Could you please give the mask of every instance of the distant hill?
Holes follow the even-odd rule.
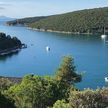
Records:
[[[101,8],[89,9],[83,10],[67,13],[58,15],[54,15],[42,18],[41,20],[41,18],[38,20],[31,22],[33,21],[30,21],[31,19],[26,19],[25,21],[29,20],[27,25],[32,28],[39,29],[37,30],[52,31],[50,32],[54,31],[57,32],[59,31],[65,33],[65,32],[68,33],[79,33],[77,34],[82,33],[101,33],[102,35],[103,31],[104,26],[106,29],[107,34],[108,32],[108,7],[103,7],[105,8]],[[12,23],[11,21],[10,25]],[[34,17],[37,18],[39,17]],[[35,18],[32,19],[33,20]]]
[[[0,24],[5,24],[5,22],[15,20],[15,18],[12,18],[4,16],[0,16]]]
[[[7,24],[10,25],[15,25],[19,24],[28,25],[28,24],[36,22],[42,19],[47,18],[43,16],[39,17],[31,17],[19,19],[11,21],[8,21]]]

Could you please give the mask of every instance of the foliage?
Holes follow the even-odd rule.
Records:
[[[58,100],[53,106],[53,108],[70,108],[69,105],[70,104],[65,102],[67,101],[63,100]]]
[[[10,88],[8,92],[8,95],[9,93],[11,97],[13,97],[16,103],[16,106],[19,108],[25,107],[28,108],[47,108],[45,107],[50,106],[53,105],[60,97],[60,99],[62,98],[64,94],[62,94],[62,90],[65,90],[62,87],[62,89],[59,87],[59,83],[51,78],[42,77],[29,75],[25,77],[24,77],[21,84],[20,85],[16,85]],[[65,86],[61,86],[63,87]]]
[[[0,91],[2,91],[7,90],[11,85],[12,87],[12,82],[6,78],[2,78],[4,77],[0,78]]]
[[[3,94],[0,93],[0,108],[15,108],[15,105],[18,108],[104,108],[108,107],[108,89],[101,89],[93,90],[89,89],[81,91],[80,91],[74,87],[74,83],[81,81],[81,75],[77,74],[76,71],[74,64],[73,58],[70,56],[65,56],[55,76],[51,77],[47,76],[41,76],[27,75],[23,78],[21,83],[16,84],[13,86],[12,87],[10,82],[8,82],[8,79],[1,79],[0,83],[1,89]]]
[[[71,64],[72,62],[72,58],[70,57],[64,57],[63,67],[61,70],[62,71],[57,72],[56,77],[45,77],[30,75],[24,77],[21,83],[22,84],[12,86],[8,91],[8,95],[9,93],[11,97],[13,97],[16,103],[16,106],[19,108],[19,107],[34,108],[45,108],[49,106],[51,106],[58,100],[65,99],[66,101],[69,97],[70,88],[71,89],[73,89],[73,86],[70,84],[74,84],[74,82],[76,82],[77,81],[72,79],[75,78],[73,77],[80,76],[75,73],[73,64]],[[64,72],[64,67],[65,69],[65,73],[63,76],[62,73]],[[61,77],[62,74],[62,78]],[[68,82],[69,80],[69,84]],[[71,81],[72,83],[70,83]],[[58,80],[59,79],[61,80]]]
[[[6,95],[1,94],[1,91],[0,93],[0,108],[16,108],[14,104],[14,101],[8,97],[4,96]]]
[[[16,85],[10,88],[9,93],[10,95],[11,93],[11,97],[14,97],[17,106],[20,107],[34,108],[41,108],[49,106],[52,106],[58,99],[62,99],[66,97],[67,94],[66,94],[68,87],[67,89],[67,85],[64,85],[64,84],[53,79],[46,77],[48,78],[36,76],[30,76],[32,75],[28,76],[24,77],[24,78],[21,84],[17,86]]]
[[[103,90],[97,89],[98,90],[94,90],[86,89],[88,90],[80,91],[71,91],[70,96],[70,100],[69,105],[70,103],[71,108],[104,108],[108,107],[108,96],[106,96],[103,94]]]
[[[22,45],[20,40],[16,37],[11,38],[10,34],[9,36],[8,34],[7,37],[5,33],[0,33],[0,51],[13,48],[17,47],[20,48],[21,46]]]
[[[76,67],[74,65],[74,59],[70,56],[64,56],[64,57],[61,64],[56,73],[56,79],[60,81],[65,82],[68,84],[73,84],[77,82],[80,82],[81,80],[81,75],[77,74],[76,71]]]

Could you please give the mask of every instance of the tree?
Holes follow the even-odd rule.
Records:
[[[64,56],[64,57],[61,64],[60,65],[60,66],[57,71],[56,74],[56,79],[60,81],[65,82],[68,84],[73,84],[77,82],[80,82],[81,80],[81,75],[77,74],[76,71],[76,67],[74,65],[74,59],[70,56]]]
[[[12,86],[8,91],[8,93],[13,99],[14,97],[15,102],[17,107],[22,108],[45,108],[53,106],[53,105],[57,100],[61,100],[63,99],[67,101],[69,97],[69,93],[73,86],[70,84],[72,84],[79,81],[79,78],[81,81],[81,76],[77,74],[75,70],[75,66],[73,64],[73,59],[69,56],[65,57],[64,56],[63,62],[59,69],[58,74],[57,72],[56,77],[40,76],[28,75],[24,77],[21,83],[22,84]]]
[[[11,38],[10,35],[6,35],[5,33],[0,33],[0,51],[9,50],[11,50],[15,48],[21,48],[22,44],[20,40],[16,37]]]
[[[16,103],[16,106],[20,108],[25,108],[23,107],[30,108],[46,108],[47,106],[51,106],[58,100],[58,96],[60,95],[58,91],[58,89],[56,81],[49,77],[42,77],[38,76],[28,75],[29,76],[25,76],[22,81],[21,84],[13,86],[9,89],[8,94],[10,94],[11,97],[13,97]]]

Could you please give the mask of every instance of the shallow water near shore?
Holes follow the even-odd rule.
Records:
[[[80,89],[89,87],[94,89],[98,86],[100,87],[107,86],[108,86],[108,85],[104,80],[105,77],[108,76],[108,43],[106,43],[104,39],[103,41],[99,35],[73,35],[56,33],[42,32],[37,31],[29,30],[25,27],[20,27],[10,26],[0,25],[0,32],[5,32],[5,33],[13,36],[17,36],[22,42],[23,43],[27,44],[28,48],[24,49],[23,49],[18,53],[9,55],[5,57],[0,57],[0,76],[20,77],[21,77],[27,74],[46,75],[54,75],[55,72],[58,67],[61,60],[64,55],[71,55],[73,56],[75,60],[75,64],[78,72],[83,72],[83,81],[77,85]],[[49,46],[51,50],[50,51],[46,51],[46,46]]]

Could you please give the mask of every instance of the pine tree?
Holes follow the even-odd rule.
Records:
[[[70,56],[64,56],[61,64],[60,65],[60,66],[57,71],[56,76],[56,78],[57,80],[65,82],[69,84],[73,84],[77,82],[80,82],[81,80],[81,75],[77,74],[76,71],[76,67],[74,65],[74,59]]]

